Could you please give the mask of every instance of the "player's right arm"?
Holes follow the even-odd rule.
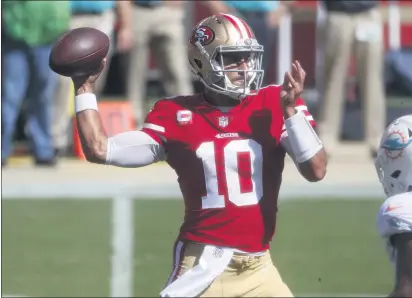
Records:
[[[91,77],[72,78],[75,88],[75,98],[76,118],[79,135],[83,151],[87,160],[92,163],[105,164],[123,167],[142,167],[165,159],[165,150],[159,139],[155,140],[150,134],[142,131],[132,131],[126,132],[110,137],[106,133],[101,120],[97,107],[96,97],[94,94],[94,84],[104,67],[106,61],[103,61],[101,70],[96,74],[89,76]]]
[[[395,287],[389,297],[412,297],[412,231],[407,233],[397,234],[392,236],[391,241],[396,251],[396,278]]]

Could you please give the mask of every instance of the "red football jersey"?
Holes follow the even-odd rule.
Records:
[[[285,151],[280,144],[280,138],[285,129],[280,102],[280,86],[269,86],[261,89],[257,95],[248,97],[227,112],[223,112],[207,103],[203,95],[181,96],[158,101],[146,119],[143,130],[166,148],[167,162],[176,172],[185,203],[185,216],[180,233],[180,238],[202,243],[234,248],[248,252],[259,252],[267,249],[275,230],[278,195],[284,166]],[[313,123],[313,119],[308,112],[303,100],[299,100],[299,106]]]

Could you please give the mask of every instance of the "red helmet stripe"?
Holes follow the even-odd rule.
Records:
[[[241,28],[240,27],[236,21],[233,16],[226,14],[219,14],[221,15],[232,23],[233,26],[235,27],[239,34],[240,38],[244,38],[242,32]]]
[[[248,25],[247,24],[243,19],[239,18],[238,18],[241,22],[245,28],[248,36],[248,38],[252,38],[252,33]]]

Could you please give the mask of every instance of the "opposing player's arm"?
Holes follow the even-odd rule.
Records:
[[[377,226],[380,236],[385,240],[389,254],[390,260],[395,264],[395,285],[390,297],[412,297],[412,199],[412,193],[408,192],[387,198],[380,208],[377,217]]]
[[[412,297],[412,232],[403,233],[394,235],[391,238],[392,243],[396,251],[396,280],[395,287],[389,297]]]
[[[106,133],[99,115],[96,98],[94,94],[94,81],[98,78],[98,74],[96,78],[92,76],[88,79],[73,79],[76,91],[75,104],[77,125],[83,151],[87,160],[92,163],[105,164],[123,167],[139,167],[148,165],[161,160],[165,159],[165,151],[162,145],[146,133],[142,131],[132,131],[123,133],[110,137]]]
[[[315,124],[313,117],[309,112],[303,100],[299,99],[296,104],[296,108],[290,111],[285,113],[284,125],[282,129],[281,143],[290,157],[291,157],[297,166],[300,173],[305,179],[311,182],[315,182],[323,179],[326,173],[327,161],[327,156],[321,142],[313,128]]]

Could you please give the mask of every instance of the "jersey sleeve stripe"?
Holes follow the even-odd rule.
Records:
[[[150,123],[146,123],[142,125],[144,126],[142,127],[149,129],[160,132],[164,133],[165,132],[165,128],[161,126],[154,124]]]
[[[299,105],[301,106],[296,106],[295,109],[299,112],[303,113],[307,118],[309,120],[313,120],[313,117],[309,111],[307,106],[305,105]]]
[[[163,146],[164,144],[164,140],[159,134],[152,130],[151,129],[143,128],[141,131],[145,133],[153,139],[154,141]]]
[[[308,111],[308,107],[305,105],[299,105],[295,107],[296,110],[301,111]]]

